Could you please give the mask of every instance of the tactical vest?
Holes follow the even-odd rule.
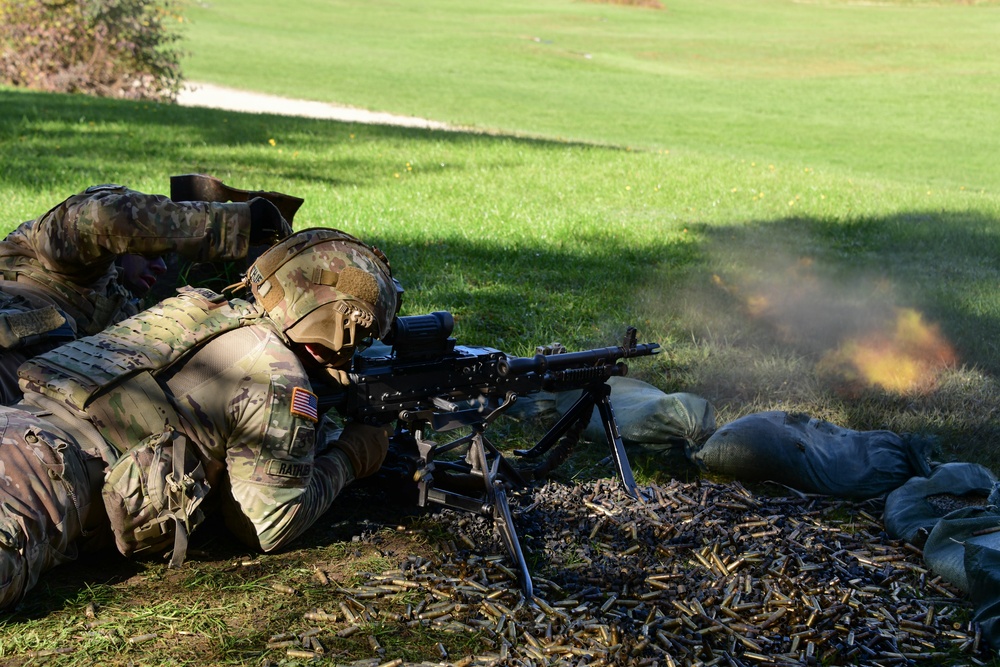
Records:
[[[184,287],[178,294],[97,334],[73,341],[24,363],[18,372],[22,389],[42,394],[69,407],[77,416],[91,421],[105,438],[120,454],[145,437],[162,432],[166,426],[177,426],[177,414],[154,377],[192,349],[223,333],[265,318],[264,312],[251,303],[237,299],[229,300],[209,290]]]
[[[173,543],[172,567],[182,564],[190,534],[204,518],[199,506],[209,491],[203,467],[178,428],[179,416],[155,376],[194,348],[229,330],[267,319],[262,310],[243,300],[229,300],[211,291],[184,287],[179,294],[96,335],[80,339],[23,363],[18,372],[23,390],[36,392],[69,408],[78,418],[90,422],[117,453],[109,466],[102,494],[118,549],[124,554],[161,551]]]
[[[82,333],[93,333],[99,331],[116,318],[120,317],[123,310],[127,306],[128,297],[120,292],[104,295],[92,289],[81,290],[54,278],[44,270],[28,265],[12,269],[3,269],[0,273],[4,280],[30,285],[19,279],[20,275],[43,287],[51,293],[57,294],[64,304],[71,304],[73,317]]]

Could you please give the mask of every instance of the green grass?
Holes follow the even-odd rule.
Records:
[[[1000,312],[997,263],[1000,199],[995,192],[906,184],[795,163],[657,150],[636,150],[548,140],[356,125],[6,90],[0,93],[0,142],[5,158],[0,175],[11,227],[90,183],[117,181],[147,191],[166,191],[169,174],[197,171],[216,174],[237,187],[270,188],[305,197],[296,226],[337,226],[382,246],[406,289],[404,315],[443,309],[455,312],[459,340],[527,355],[536,345],[558,340],[571,348],[611,344],[630,323],[668,349],[658,362],[635,364],[634,372],[664,389],[698,392],[717,405],[723,422],[743,413],[778,406],[810,412],[858,429],[886,428],[940,432],[951,456],[995,463],[988,437],[996,428],[989,402],[963,404],[963,391],[992,397],[1000,361],[995,344]],[[826,354],[896,307],[915,309],[956,348],[960,376],[942,386],[965,387],[947,401],[935,392],[920,394],[929,405],[913,414],[913,398],[877,390],[862,404],[837,381],[816,373]],[[767,296],[773,305],[752,317],[750,306]]]
[[[860,3],[837,0],[810,2],[783,0],[671,0],[662,11],[567,0],[507,0],[487,3],[435,0],[414,4],[310,0],[279,5],[261,0],[220,0],[190,5],[185,72],[190,79],[430,118],[463,125],[728,158],[799,164],[884,180],[942,187],[995,188],[1000,182],[994,160],[1000,145],[1000,66],[995,50],[1000,8],[996,3]]]

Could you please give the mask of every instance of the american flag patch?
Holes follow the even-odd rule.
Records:
[[[293,390],[290,411],[293,415],[301,416],[315,422],[319,421],[318,408],[318,397],[311,392],[300,387],[294,387]]]

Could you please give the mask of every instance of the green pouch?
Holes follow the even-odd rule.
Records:
[[[201,463],[187,445],[186,437],[169,428],[162,433],[150,436],[127,451],[110,469],[102,491],[103,499],[119,551],[126,556],[159,553],[174,545],[170,566],[177,567],[183,563],[190,534],[204,519],[200,506],[210,489]]]

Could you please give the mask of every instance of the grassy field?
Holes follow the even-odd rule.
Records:
[[[588,2],[507,2],[482,5],[436,0],[415,7],[312,1],[280,8],[224,0],[190,8],[189,78],[424,117],[539,141],[505,138],[478,144],[459,175],[454,159],[389,157],[393,177],[419,175],[417,186],[373,205],[360,195],[337,199],[367,232],[401,234],[410,249],[455,232],[476,246],[471,263],[450,261],[431,280],[414,283],[417,300],[453,284],[442,303],[484,323],[462,322],[469,335],[525,347],[553,336],[580,343],[628,318],[640,320],[648,335],[670,342],[674,364],[668,388],[698,389],[719,403],[724,418],[773,405],[800,407],[856,428],[941,431],[954,454],[994,463],[992,448],[975,445],[990,427],[988,414],[964,407],[918,417],[882,396],[895,386],[928,388],[922,372],[948,362],[972,376],[934,384],[968,386],[991,395],[995,369],[997,170],[1000,69],[994,46],[1000,15],[998,3],[729,1],[673,2],[654,9]],[[858,409],[858,376],[858,340],[911,375],[877,379],[872,411]],[[906,319],[918,329],[941,334],[930,348],[903,351]],[[515,160],[480,147],[514,147]],[[488,247],[500,251],[503,261],[481,254]],[[388,206],[404,220],[382,220]],[[283,30],[270,29],[279,11]]]
[[[612,345],[629,323],[667,349],[655,362],[633,363],[632,374],[667,391],[696,392],[716,405],[720,424],[761,409],[800,410],[850,428],[912,431],[939,439],[939,459],[977,461],[998,470],[1000,341],[1000,176],[997,171],[1000,71],[994,45],[1000,13],[996,4],[716,2],[668,3],[663,11],[578,2],[421,3],[419,11],[391,3],[303,2],[281,8],[281,31],[267,3],[220,1],[190,6],[188,78],[269,92],[344,103],[467,125],[478,131],[438,132],[0,90],[0,192],[7,206],[6,230],[92,183],[119,182],[141,190],[167,192],[169,175],[196,171],[215,174],[236,187],[275,189],[306,198],[295,225],[342,227],[384,248],[406,290],[404,314],[452,310],[459,340],[523,354],[556,339],[571,348]],[[328,561],[363,570],[383,566],[376,549],[347,549],[342,527],[323,526],[287,553],[255,560],[223,540],[208,540],[211,557],[178,574],[148,564],[90,563],[47,577],[25,609],[0,625],[0,664],[35,664],[27,651],[76,647],[75,654],[49,656],[49,664],[76,664],[86,658],[117,664],[261,664],[266,639],[288,623],[293,605],[276,600],[271,586]],[[80,633],[91,600],[123,624],[112,633]],[[122,639],[169,629],[176,642],[135,645]],[[643,480],[671,475],[652,458],[638,458]]]
[[[836,169],[848,175],[940,187],[993,188],[1000,184],[994,158],[1000,147],[994,128],[1000,126],[1000,61],[994,53],[1000,8],[997,3],[746,0],[672,1],[659,10],[568,0],[509,0],[486,3],[432,0],[411,6],[399,2],[361,3],[348,0],[310,0],[278,6],[264,0],[220,0],[189,7],[190,54],[184,66],[188,78],[290,96],[335,102],[478,127],[627,146],[663,148],[676,152]]]

